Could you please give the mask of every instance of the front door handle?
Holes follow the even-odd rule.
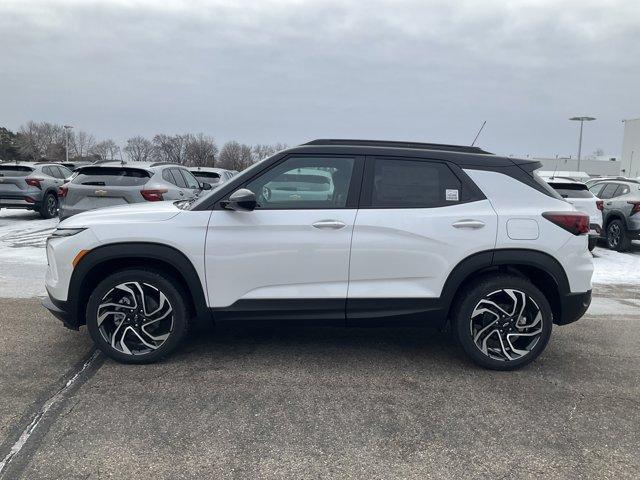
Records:
[[[321,220],[323,221],[318,221],[312,224],[313,228],[324,229],[340,229],[346,226],[346,224],[340,221],[334,220]]]
[[[468,219],[463,219],[465,220],[460,220],[452,224],[453,227],[458,228],[478,229],[484,227],[485,223],[481,221]]]

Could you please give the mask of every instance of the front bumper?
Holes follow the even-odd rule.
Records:
[[[570,293],[561,297],[560,302],[560,317],[554,319],[554,323],[558,325],[565,325],[579,320],[586,312],[590,305],[592,296],[592,292],[590,289],[589,291],[580,293]]]
[[[47,310],[63,323],[65,327],[74,330],[79,330],[79,325],[77,321],[69,311],[68,302],[61,301],[54,299],[50,296],[43,299],[42,304]]]
[[[633,240],[640,240],[640,230],[630,230],[626,232],[628,237],[629,238]]]

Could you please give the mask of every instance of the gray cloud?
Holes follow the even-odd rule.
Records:
[[[15,129],[29,119],[72,123],[97,135],[122,140],[131,135],[167,132],[203,131],[221,140],[233,138],[249,142],[282,141],[293,144],[317,137],[357,137],[469,143],[483,120],[489,121],[479,143],[502,154],[576,154],[577,127],[566,118],[585,113],[599,118],[586,129],[584,151],[602,148],[615,155],[621,149],[622,119],[640,115],[640,41],[640,4],[636,1],[387,1],[272,1],[230,2],[78,1],[9,1],[0,4],[0,42],[4,46],[0,78],[0,123]]]

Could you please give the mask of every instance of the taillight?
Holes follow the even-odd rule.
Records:
[[[141,194],[145,200],[150,201],[162,201],[164,196],[161,196],[169,190],[166,189],[141,189]]]
[[[67,196],[68,190],[68,186],[62,185],[64,186],[60,186],[57,191],[57,194],[59,198],[64,198]]]
[[[633,215],[637,213],[640,213],[640,202],[638,201],[628,201],[629,204],[633,205],[630,215]]]
[[[28,178],[24,180],[28,185],[36,187],[40,189],[41,189],[41,181],[42,183],[43,179],[32,178]]]
[[[569,232],[575,235],[587,234],[589,231],[589,216],[580,212],[545,212],[541,215],[548,220]]]
[[[605,210],[604,209],[604,204],[603,200],[597,200],[596,203],[597,209],[601,211]]]

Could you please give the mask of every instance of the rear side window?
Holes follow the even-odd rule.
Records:
[[[98,186],[140,186],[146,184],[150,177],[149,172],[141,169],[129,168],[107,167],[90,167],[79,170],[78,174],[71,183],[76,184]]]
[[[8,165],[0,165],[0,177],[26,177],[34,170],[30,167],[13,165],[14,166]]]
[[[186,170],[182,169],[176,169],[174,172],[182,175],[186,183],[188,189],[196,189],[200,188],[200,185],[198,181],[191,173]]]
[[[60,178],[69,178],[72,174],[73,173],[71,170],[64,166],[59,166],[58,168],[60,172],[61,176]]]
[[[177,169],[172,168],[168,169],[171,175],[172,175],[174,179],[173,183],[180,188],[185,188],[187,187],[186,183],[179,170]]]
[[[371,188],[371,206],[375,208],[428,208],[455,204],[461,200],[461,183],[446,164],[426,161],[402,160],[376,158],[373,164],[373,184]]]
[[[600,193],[599,197],[603,199],[609,199],[613,197],[618,186],[618,184],[610,183],[606,184],[605,185],[605,186]]]
[[[578,184],[556,183],[550,182],[550,186],[559,194],[564,198],[592,198],[593,194],[589,191],[586,185],[577,183]]]

